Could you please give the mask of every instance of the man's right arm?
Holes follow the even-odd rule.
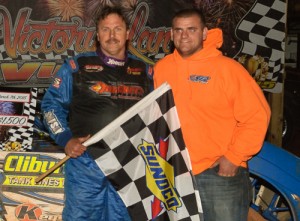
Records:
[[[72,71],[70,67],[66,61],[60,69],[56,75],[53,82],[47,90],[43,98],[41,106],[42,111],[45,125],[49,133],[51,138],[60,146],[65,147],[68,141],[72,138],[72,134],[70,129],[68,125],[69,105],[72,98]]]

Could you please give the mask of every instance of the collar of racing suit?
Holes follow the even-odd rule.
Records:
[[[122,59],[118,59],[108,56],[107,56],[102,52],[100,48],[98,48],[96,52],[97,52],[98,55],[105,64],[111,67],[120,67],[124,66],[127,60],[127,54],[125,54],[125,59],[121,60]]]

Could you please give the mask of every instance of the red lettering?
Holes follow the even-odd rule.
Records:
[[[95,28],[82,27],[82,20],[78,18],[71,21],[73,22],[63,23],[57,18],[50,19],[46,22],[30,22],[29,19],[31,11],[27,8],[21,9],[18,14],[17,19],[15,22],[16,26],[14,30],[12,27],[12,20],[10,15],[6,8],[0,6],[0,15],[2,15],[4,39],[4,46],[9,57],[13,58],[17,58],[18,52],[21,54],[25,54],[29,52],[34,55],[41,53],[48,54],[53,52],[60,54],[64,52],[73,45],[76,52],[93,51],[95,46],[94,43]]]
[[[55,67],[56,67],[56,63],[54,62],[43,62],[40,67],[39,71],[37,75],[38,78],[47,78],[51,77],[52,74]]]
[[[155,54],[158,53],[160,45],[165,53],[169,53],[170,51],[169,45],[171,40],[170,29],[163,27],[156,29],[152,29],[146,26],[145,27],[149,14],[149,9],[147,3],[140,3],[137,8],[132,20],[132,24],[130,30],[129,37],[132,41],[137,43],[135,47],[131,44],[129,46],[129,50],[134,54],[140,57],[147,62],[149,60],[141,55],[147,53]],[[143,47],[144,42],[147,42],[146,47]]]
[[[35,72],[39,67],[40,66],[40,62],[32,62],[28,63],[24,63],[21,68],[19,68],[17,63],[1,63],[1,70],[3,74],[5,81],[23,81],[25,82],[32,77]]]
[[[36,75],[39,79],[49,79],[54,76],[60,67],[62,65],[55,63],[57,62],[34,62],[30,61],[25,63],[24,63],[20,66],[16,63],[0,63],[0,70],[3,75],[4,81],[7,82],[29,82],[32,77],[32,76]]]

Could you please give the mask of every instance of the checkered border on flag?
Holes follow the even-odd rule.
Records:
[[[202,211],[199,193],[197,192],[195,181],[191,173],[191,166],[188,152],[184,143],[177,115],[177,111],[174,102],[172,92],[168,84],[164,84],[134,106],[102,130],[83,144],[88,146],[97,142],[101,142],[101,147],[106,146],[105,151],[96,159],[96,163],[108,178],[121,197],[127,208],[131,216],[132,220],[141,221],[154,219],[159,221],[176,220],[200,220]],[[170,165],[172,165],[174,177],[174,184],[173,188],[177,194],[179,199],[182,204],[179,206],[170,210],[166,209],[168,207],[167,202],[156,202],[156,210],[153,212],[155,197],[150,190],[149,185],[153,185],[145,175],[149,169],[139,150],[139,146],[145,142],[150,146],[152,145],[159,155],[162,156],[162,142],[168,142],[168,148],[164,160]],[[151,163],[155,159],[151,157]]]
[[[282,91],[282,75],[284,71],[283,66],[284,62],[285,38],[286,7],[286,2],[283,0],[258,0],[249,13],[245,16],[237,27],[236,32],[237,37],[243,41],[243,46],[239,54],[258,55],[265,57],[266,60],[269,60],[269,71],[268,80],[274,81],[278,83],[278,86],[269,91],[277,93]]]

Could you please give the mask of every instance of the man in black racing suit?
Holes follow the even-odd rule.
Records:
[[[104,47],[98,35],[100,46],[96,52],[88,52],[66,60],[58,72],[52,84],[47,91],[42,102],[42,109],[46,126],[51,136],[59,146],[65,146],[65,153],[71,157],[65,164],[65,203],[63,214],[63,221],[81,221],[85,220],[94,221],[113,221],[130,220],[126,207],[115,190],[94,161],[105,148],[100,142],[87,148],[81,144],[91,136],[96,133],[129,108],[140,100],[152,90],[152,67],[124,51],[122,59],[110,55]],[[106,8],[99,18],[98,29],[103,30],[102,26],[114,30],[124,23],[125,19],[116,8]],[[111,24],[114,19],[118,20]]]

